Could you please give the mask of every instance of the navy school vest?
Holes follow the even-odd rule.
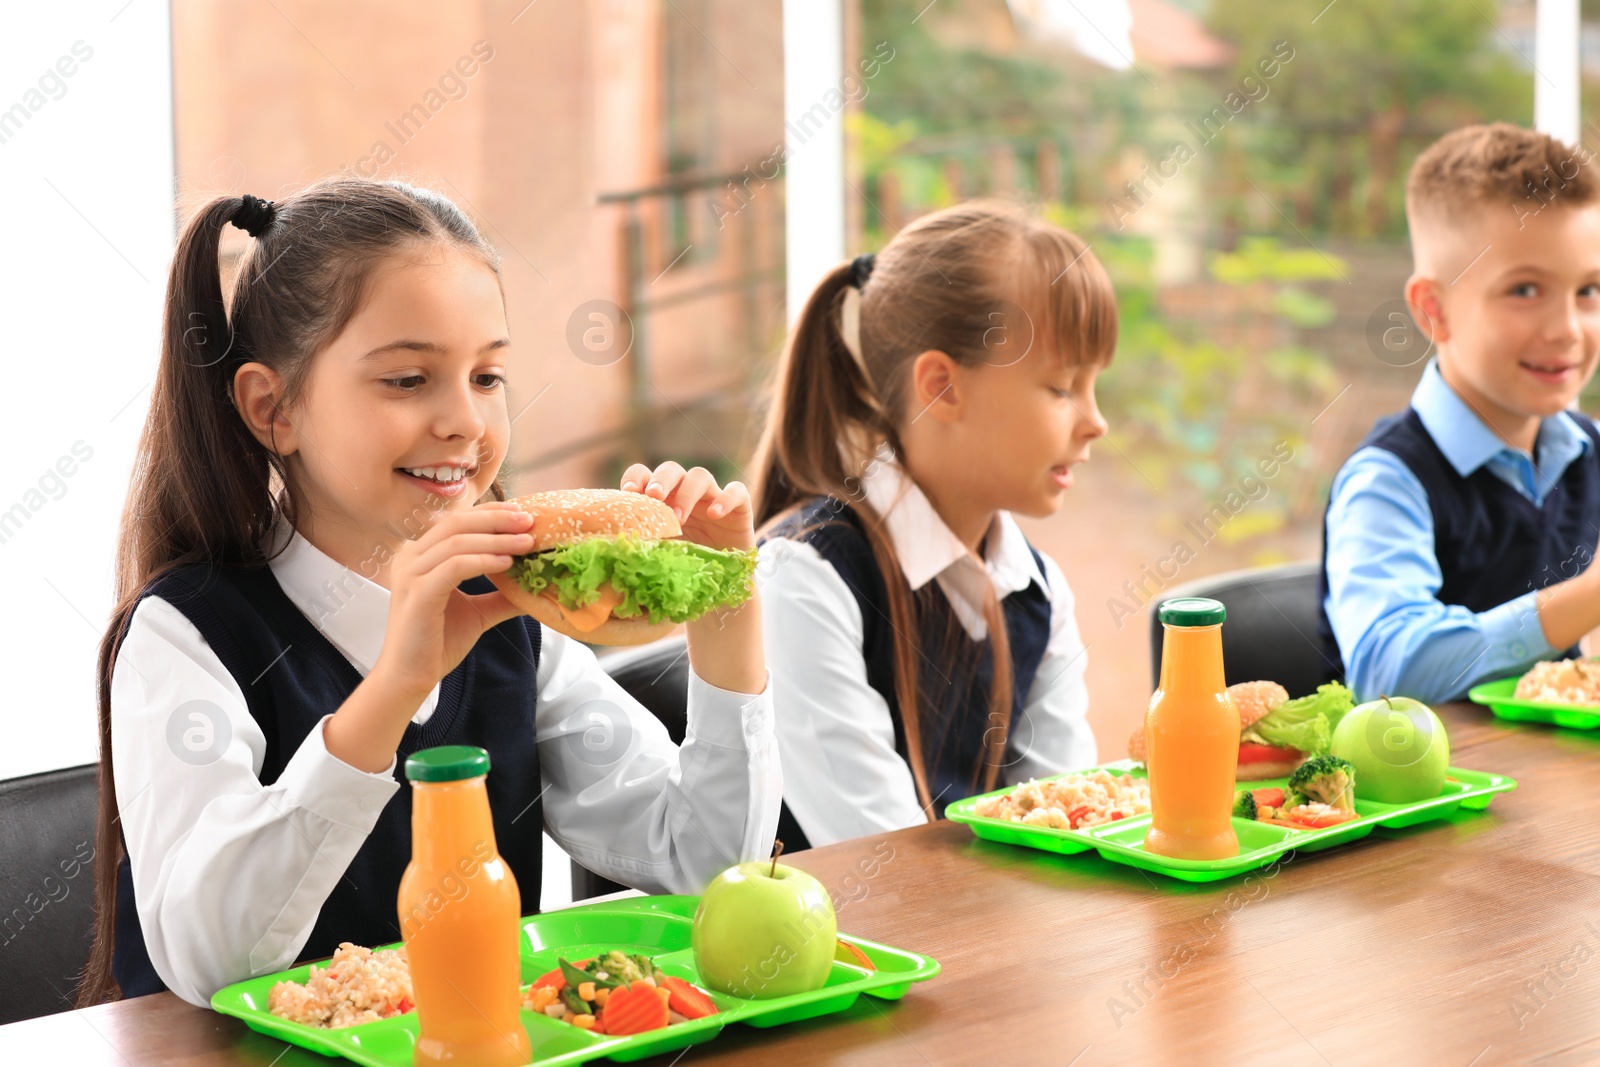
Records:
[[[941,817],[947,804],[974,794],[973,773],[985,753],[989,691],[994,672],[990,641],[973,642],[958,620],[937,581],[930,581],[913,595],[924,654],[919,671],[922,746],[935,817]],[[859,516],[846,503],[830,497],[814,497],[762,539],[787,538],[807,543],[832,565],[851,590],[859,606],[864,626],[863,649],[868,683],[885,699],[893,722],[896,752],[909,763],[903,720],[895,689],[895,646],[886,586]],[[1045,653],[1051,626],[1051,601],[1037,581],[1001,600],[1013,666],[1011,737]],[[781,808],[778,835],[790,852],[811,846],[786,803]],[[941,634],[953,634],[954,647],[935,648]],[[1041,573],[1045,570],[1042,557],[1029,545]]]
[[[1600,516],[1600,434],[1586,417],[1576,420],[1597,446],[1571,463],[1540,505],[1536,505],[1484,466],[1463,479],[1440,449],[1413,408],[1379,420],[1360,447],[1377,447],[1399,458],[1418,479],[1427,495],[1434,532],[1434,549],[1443,580],[1436,599],[1447,605],[1461,605],[1476,614],[1582,572],[1592,558]],[[1325,606],[1328,593],[1326,509],[1318,598],[1321,642],[1329,662],[1339,664],[1341,681],[1346,670]],[[1579,655],[1576,645],[1565,656]]]
[[[425,724],[408,723],[398,750],[394,775],[401,785],[325,903],[299,959],[329,957],[343,940],[370,947],[401,940],[397,911],[398,886],[411,854],[411,791],[402,771],[407,757],[417,750],[447,743],[485,747],[492,759],[487,784],[497,848],[518,881],[524,914],[537,913],[541,881],[542,808],[535,722],[540,631],[533,619],[520,615],[486,632],[459,666],[442,680],[435,710]],[[195,566],[181,568],[160,578],[144,591],[169,601],[195,625],[239,685],[267,743],[259,781],[272,785],[317,721],[337,709],[361,681],[361,674],[288,598],[269,569]],[[166,989],[150,961],[136,910],[130,863],[125,854],[119,866],[113,972],[125,998]],[[495,587],[480,576],[459,586],[466,593],[490,592]]]

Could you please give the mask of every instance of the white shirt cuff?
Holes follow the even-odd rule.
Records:
[[[699,741],[725,748],[759,751],[772,741],[774,728],[771,698],[771,681],[770,670],[765,673],[762,692],[754,694],[726,690],[704,680],[690,668],[687,692],[687,733]]]

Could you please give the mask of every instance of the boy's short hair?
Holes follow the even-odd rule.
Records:
[[[1408,222],[1414,233],[1422,222],[1457,223],[1484,209],[1510,211],[1519,218],[1526,212],[1557,205],[1578,206],[1600,200],[1600,179],[1593,170],[1594,155],[1582,146],[1572,147],[1550,135],[1504,123],[1464,127],[1443,136],[1417,157],[1407,179],[1405,200]]]

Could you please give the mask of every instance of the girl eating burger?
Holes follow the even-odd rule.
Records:
[[[623,491],[509,503],[498,478],[512,428],[505,390],[509,341],[497,253],[449,199],[406,184],[333,177],[274,205],[251,196],[214,198],[187,223],[170,274],[162,352],[123,522],[116,570],[117,606],[100,650],[98,687],[101,763],[96,935],[82,1002],[168,989],[200,1006],[222,985],[331,954],[342,941],[373,945],[398,940],[396,892],[411,850],[410,799],[394,769],[418,748],[463,744],[486,748],[497,846],[519,883],[525,914],[539,910],[541,830],[595,872],[644,889],[695,893],[728,864],[770,854],[780,799],[758,605],[748,588],[693,589],[675,579],[676,599],[571,576],[570,553],[606,554],[616,535],[641,530],[735,562],[755,544],[746,488],[673,463],[627,468]],[[688,735],[681,749],[571,635],[610,626],[628,634],[670,615],[689,620]],[[254,237],[226,305],[219,275],[218,238],[230,223]],[[487,576],[516,570],[516,584],[497,589]]]

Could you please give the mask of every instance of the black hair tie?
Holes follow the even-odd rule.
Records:
[[[245,194],[241,205],[230,219],[231,224],[249,233],[252,237],[261,238],[271,226],[275,218],[275,210],[273,202],[261,199],[249,194]]]
[[[854,258],[850,265],[850,284],[859,290],[863,288],[871,274],[875,263],[875,255],[871,253],[865,253]]]

